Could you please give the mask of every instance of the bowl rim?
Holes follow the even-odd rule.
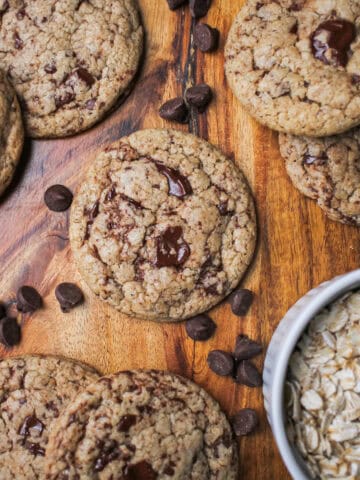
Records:
[[[286,376],[290,357],[300,337],[312,319],[325,307],[348,292],[360,287],[360,269],[358,269],[334,278],[326,282],[311,290],[297,301],[287,312],[277,327],[289,317],[293,317],[294,313],[293,309],[308,296],[313,295],[304,306],[300,306],[296,313],[297,318],[290,330],[287,338],[280,349],[276,359],[276,364],[273,371],[271,389],[271,397],[268,414],[271,420],[271,426],[273,434],[282,458],[288,470],[295,480],[310,480],[309,475],[305,473],[298,460],[296,451],[291,445],[287,437],[285,425],[286,415],[283,401]],[[317,290],[322,286],[322,290]]]

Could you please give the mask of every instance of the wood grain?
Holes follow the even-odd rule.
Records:
[[[12,186],[0,203],[0,257],[1,261],[0,296],[5,302],[14,299],[17,288],[23,284],[35,285],[44,297],[45,308],[33,315],[23,317],[23,340],[20,347],[9,352],[1,350],[1,356],[28,353],[47,353],[60,354],[86,361],[106,372],[138,367],[168,369],[192,378],[216,397],[229,415],[246,405],[256,408],[261,416],[261,427],[256,435],[240,440],[240,478],[248,480],[290,478],[282,464],[265,418],[261,390],[235,386],[230,380],[215,376],[206,366],[207,353],[213,348],[232,349],[237,334],[245,333],[267,344],[275,327],[286,311],[302,294],[322,281],[357,267],[360,259],[359,230],[329,221],[314,203],[304,198],[292,187],[279,154],[276,134],[256,124],[243,110],[227,86],[223,69],[223,46],[230,25],[242,3],[229,0],[215,0],[206,21],[221,31],[221,48],[215,53],[205,55],[191,48],[191,30],[194,24],[187,10],[169,11],[165,0],[139,0],[146,32],[146,54],[134,89],[122,106],[106,120],[86,133],[64,140],[27,142],[21,167]],[[246,173],[256,198],[259,222],[259,239],[256,257],[242,284],[256,293],[256,300],[249,314],[243,319],[236,318],[225,303],[210,312],[218,325],[217,335],[209,342],[196,344],[187,338],[183,325],[159,325],[149,322],[130,320],[96,299],[81,280],[74,266],[68,240],[68,214],[49,213],[42,200],[45,189],[55,183],[62,183],[75,190],[93,159],[97,149],[109,142],[140,128],[171,126],[159,118],[157,111],[163,101],[182,93],[187,86],[204,80],[214,88],[216,97],[206,115],[192,115],[189,129],[217,145],[234,160]],[[82,285],[86,296],[86,304],[65,315],[61,313],[54,296],[55,286],[62,281],[75,281]],[[175,126],[187,130],[188,126]]]

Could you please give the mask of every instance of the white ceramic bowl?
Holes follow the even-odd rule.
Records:
[[[263,390],[267,415],[278,447],[283,460],[292,477],[296,480],[307,480],[311,479],[304,462],[298,453],[289,443],[285,430],[284,387],[288,367],[289,359],[299,339],[309,323],[314,317],[319,312],[330,303],[349,291],[360,288],[360,268],[326,282],[309,292],[296,303],[287,313],[278,326],[271,340],[266,356],[264,368],[264,385]]]

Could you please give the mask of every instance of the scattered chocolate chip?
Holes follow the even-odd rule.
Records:
[[[57,72],[57,68],[56,68],[55,64],[51,63],[53,64],[46,64],[44,67],[44,71],[49,74],[51,74]]]
[[[169,8],[172,10],[176,10],[177,9],[189,1],[187,0],[167,0]]]
[[[196,341],[205,341],[211,338],[215,332],[217,326],[213,320],[209,316],[202,314],[194,317],[186,321],[185,328],[188,336],[192,339]]]
[[[351,81],[353,85],[358,85],[360,82],[360,75],[356,74],[353,74],[351,78]]]
[[[58,212],[62,212],[68,209],[71,205],[73,199],[73,195],[71,191],[66,187],[62,185],[53,185],[47,189],[44,195],[44,201],[47,207],[52,211]]]
[[[21,20],[25,17],[26,13],[26,12],[25,8],[22,8],[18,10],[16,14],[16,18],[19,20]]]
[[[27,416],[22,424],[19,429],[18,434],[21,436],[26,436],[24,437],[30,436],[31,432],[31,430],[33,430],[37,432],[39,436],[41,436],[44,430],[45,426],[35,415],[30,415],[32,416]]]
[[[100,455],[96,459],[93,468],[95,472],[99,472],[103,471],[106,466],[120,456],[120,451],[118,443],[114,440],[112,440],[109,445],[105,447],[103,443],[99,444],[100,451]]]
[[[194,45],[198,48],[203,52],[210,52],[215,50],[218,48],[220,35],[218,30],[204,23],[198,23],[194,29]]]
[[[138,416],[129,414],[130,415],[125,415],[122,417],[121,418],[118,424],[118,431],[123,432],[128,432],[131,427],[136,424],[137,420],[137,417]]]
[[[155,162],[157,168],[160,173],[164,175],[167,179],[169,188],[169,194],[175,196],[179,198],[183,198],[187,195],[193,192],[191,185],[188,179],[177,170],[167,167],[159,162]]]
[[[68,104],[74,100],[76,95],[75,94],[74,92],[68,92],[68,91],[55,97],[55,105],[57,109],[62,107],[63,106]]]
[[[88,100],[87,100],[85,104],[85,107],[89,110],[93,110],[95,106],[96,102],[96,98],[92,98]]]
[[[85,233],[84,240],[88,240],[90,236],[90,233],[91,227],[96,217],[98,216],[99,212],[100,203],[98,199],[93,205],[90,210],[86,210],[84,213],[88,216],[88,221],[87,221]]]
[[[76,70],[76,73],[79,79],[83,81],[89,87],[90,87],[95,83],[95,79],[90,72],[86,69],[82,67],[81,67]]]
[[[24,313],[33,312],[41,308],[42,304],[42,299],[40,295],[34,287],[28,286],[23,286],[18,289],[17,294],[17,307],[18,311]]]
[[[237,383],[246,385],[250,387],[260,387],[262,384],[262,379],[261,375],[254,364],[247,360],[243,360],[238,365],[235,378]]]
[[[199,18],[205,16],[210,8],[211,0],[190,0],[190,9],[191,15],[195,18]]]
[[[187,123],[188,119],[188,110],[185,102],[182,97],[177,97],[166,102],[162,105],[159,111],[160,116],[166,120],[175,121],[181,123]]]
[[[155,480],[158,478],[158,474],[154,471],[152,467],[149,463],[145,461],[141,461],[141,462],[134,464],[126,466],[124,470],[123,476],[123,480]]]
[[[0,342],[4,344],[5,346],[10,348],[15,346],[19,344],[21,339],[21,330],[15,318],[5,317],[0,320]]]
[[[255,410],[249,408],[245,408],[236,413],[231,419],[231,423],[233,428],[233,430],[236,436],[245,436],[251,434],[255,430],[259,423],[258,416]]]
[[[168,227],[156,240],[156,253],[155,266],[159,268],[162,267],[179,266],[186,262],[190,255],[190,248],[186,241],[183,238],[183,229],[179,226],[174,227]]]
[[[254,296],[253,292],[247,289],[238,289],[233,292],[229,297],[228,301],[230,302],[232,311],[235,315],[240,316],[245,316],[247,313],[253,301]]]
[[[345,67],[348,62],[350,50],[350,46],[356,37],[356,27],[353,23],[343,19],[335,19],[333,20],[328,20],[320,24],[311,36],[311,42],[312,52],[315,58],[328,65],[340,66]]]
[[[24,447],[31,453],[35,456],[41,455],[39,456],[45,456],[45,449],[38,444],[39,443],[34,443],[26,441],[24,444]]]
[[[188,104],[194,107],[201,113],[203,113],[210,102],[212,98],[212,92],[210,87],[206,84],[200,84],[189,88],[186,92],[185,97]]]
[[[239,335],[236,340],[234,355],[235,359],[239,361],[240,360],[247,360],[256,356],[260,354],[263,350],[262,345],[252,340],[246,335]]]
[[[84,298],[83,294],[80,288],[75,284],[66,282],[58,285],[55,291],[55,295],[60,305],[62,311],[65,313],[69,312],[70,310],[83,302]]]
[[[295,34],[299,33],[298,32],[298,23],[296,20],[294,24],[291,28],[290,31],[290,33]]]
[[[0,304],[0,319],[4,318],[6,315],[6,309],[4,305],[2,304]]]
[[[305,154],[303,158],[303,164],[308,165],[321,166],[326,164],[328,160],[328,156],[324,151],[321,155],[317,156],[312,155],[308,154]]]
[[[14,32],[13,36],[15,45],[16,50],[17,49],[22,49],[24,44],[23,45],[23,41],[19,36],[18,32]]]
[[[234,359],[232,355],[226,352],[219,350],[213,350],[208,354],[207,362],[211,370],[215,372],[218,375],[223,376],[227,376],[232,374],[234,370]]]

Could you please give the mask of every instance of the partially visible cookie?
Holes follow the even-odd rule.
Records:
[[[91,368],[73,361],[55,357],[25,356],[27,357],[11,358],[0,361],[0,479],[32,480],[44,478],[43,469],[45,451],[54,420],[60,416],[64,408],[79,391],[98,379],[99,375]]]
[[[133,371],[120,373],[104,378],[91,385],[68,406],[51,433],[47,450],[45,471],[47,480],[65,478],[69,480],[105,479],[166,480],[170,479],[193,480],[234,480],[238,477],[237,448],[228,422],[217,403],[202,389],[188,380],[174,374],[156,371]]]
[[[256,221],[253,201],[244,177],[238,168],[216,148],[198,137],[178,131],[161,129],[139,131],[112,144],[100,151],[72,204],[70,231],[72,249],[80,271],[92,290],[101,298],[128,315],[160,321],[176,321],[190,317],[209,309],[231,292],[239,282],[250,262],[254,251],[256,238]]]
[[[230,31],[225,50],[227,78],[235,94],[250,113],[260,122],[276,130],[297,135],[322,136],[338,134],[360,124],[360,3],[354,0],[330,1],[316,0],[248,0],[236,18]]]
[[[0,70],[0,194],[2,194],[11,181],[22,152],[24,138],[23,125],[19,104],[14,90],[10,84],[4,72]]]
[[[24,2],[17,0],[7,0],[0,3],[1,24],[0,29],[0,65],[9,75],[22,105],[27,134],[32,137],[62,137],[85,130],[104,117],[126,91],[136,72],[142,51],[143,41],[143,32],[135,0],[40,0],[29,2]]]
[[[356,128],[348,132],[335,136],[320,139],[305,137],[299,137],[281,134],[279,140],[281,153],[285,160],[287,172],[295,186],[305,195],[316,200],[318,204],[331,219],[348,224],[360,226],[360,128]]]

